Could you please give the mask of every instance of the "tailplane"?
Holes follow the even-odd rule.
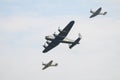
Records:
[[[77,44],[79,44],[79,42],[82,38],[81,34],[79,32],[79,37],[71,44],[69,46],[70,50],[72,48]]]

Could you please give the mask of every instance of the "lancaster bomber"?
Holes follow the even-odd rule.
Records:
[[[48,41],[46,41],[47,45],[45,44],[42,46],[46,49],[43,50],[43,53],[45,53],[52,49],[61,43],[65,43],[69,44],[69,48],[71,49],[73,47],[77,44],[79,44],[79,40],[80,41],[82,37],[80,33],[79,36],[76,40],[71,40],[67,38],[66,37],[69,32],[74,24],[75,22],[76,21],[72,21],[68,23],[68,24],[63,30],[59,29],[58,28],[59,34],[55,34],[54,32],[53,36],[47,36],[44,38]]]
[[[90,14],[91,13],[93,14],[88,18],[96,17],[94,16],[101,15],[106,15],[107,13],[108,12],[101,13],[102,7],[99,8],[95,11],[90,10]]]
[[[44,70],[49,67],[53,66],[57,66],[58,64],[59,63],[52,64],[53,62],[53,60],[49,61],[47,64],[43,63],[41,64],[45,66],[41,69]]]

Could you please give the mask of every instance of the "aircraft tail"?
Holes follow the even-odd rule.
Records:
[[[107,13],[108,12],[104,12],[103,15],[106,15]]]
[[[69,46],[70,50],[72,48],[77,44],[79,44],[79,40],[80,41],[82,37],[80,33],[79,32],[79,37],[70,45]]]
[[[57,63],[54,65],[57,66],[59,64]]]
[[[58,66],[58,63],[57,63],[53,65],[50,66]]]

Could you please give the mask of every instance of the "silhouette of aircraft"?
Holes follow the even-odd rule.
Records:
[[[52,64],[53,62],[53,60],[49,61],[47,64],[43,63],[41,64],[45,66],[41,69],[44,70],[49,67],[56,66],[58,65],[58,63]]]
[[[79,40],[80,41],[82,37],[80,33],[79,32],[79,37],[74,41],[67,38],[65,38],[71,29],[73,25],[75,22],[74,21],[70,21],[72,22],[68,22],[70,23],[62,30],[58,28],[59,34],[58,35],[54,33],[53,36],[47,36],[44,38],[48,41],[46,41],[47,45],[45,44],[42,46],[46,49],[43,50],[43,53],[45,53],[52,49],[61,43],[65,43],[69,44],[69,48],[71,49],[73,47],[77,44],[79,44]]]
[[[95,11],[90,10],[90,14],[91,13],[93,14],[88,18],[96,17],[94,16],[101,15],[106,15],[107,13],[108,12],[101,13],[102,7],[99,8]]]

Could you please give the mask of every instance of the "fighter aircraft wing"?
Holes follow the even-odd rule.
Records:
[[[44,48],[43,53],[47,52],[57,46],[67,35],[71,29],[74,23],[74,21],[71,21],[62,31],[61,30],[59,34],[54,37],[56,38],[52,40],[51,43],[48,43],[47,41],[48,46],[46,46],[44,45],[45,50]]]
[[[43,70],[49,67],[50,66],[45,66],[41,69]]]
[[[50,61],[46,64],[42,63],[42,65],[43,65],[45,66],[41,69],[43,70],[51,66],[51,65],[53,61],[52,59],[51,61]]]

